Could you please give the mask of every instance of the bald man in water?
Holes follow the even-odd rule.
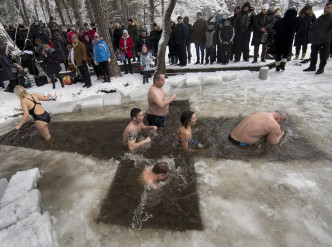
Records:
[[[250,145],[256,143],[263,138],[266,138],[266,142],[270,144],[279,144],[285,133],[281,128],[279,124],[284,122],[287,118],[287,113],[283,111],[278,110],[273,112],[265,112],[259,111],[252,114],[247,117],[241,121],[231,133],[228,138],[233,144],[241,146],[245,146]]]

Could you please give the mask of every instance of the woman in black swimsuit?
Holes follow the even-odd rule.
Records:
[[[51,95],[49,93],[46,97],[36,94],[28,94],[26,90],[21,86],[15,86],[14,92],[19,99],[20,99],[23,112],[23,116],[19,124],[15,128],[15,130],[19,130],[24,124],[27,120],[29,115],[33,117],[35,121],[36,127],[40,133],[46,140],[50,140],[51,136],[48,128],[48,124],[50,121],[50,115],[45,111],[41,105],[40,101],[48,101]]]

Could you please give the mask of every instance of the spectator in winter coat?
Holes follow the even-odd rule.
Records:
[[[299,58],[300,51],[302,45],[302,55],[301,59],[304,60],[307,49],[307,46],[309,42],[308,35],[310,28],[316,19],[316,17],[312,9],[312,5],[308,4],[304,6],[304,8],[300,11],[299,15],[300,25],[298,31],[296,32],[294,45],[296,48],[295,59]]]
[[[157,30],[157,25],[155,22],[153,25],[152,31],[150,33],[150,40],[151,50],[151,54],[156,55],[158,52],[158,44],[161,37],[161,32]]]
[[[38,38],[39,38],[39,34],[38,29],[39,28],[38,21],[36,18],[33,23],[30,26],[30,30],[28,38],[34,42],[35,45],[35,39]]]
[[[143,72],[143,84],[148,83],[148,79],[150,76],[150,72],[153,68],[152,67],[153,63],[152,62],[157,58],[150,53],[145,45],[143,45],[140,58],[140,63],[141,69]]]
[[[205,36],[205,34],[208,29],[208,25],[207,21],[202,18],[202,13],[200,12],[198,12],[196,16],[197,18],[193,25],[192,32],[191,40],[195,43],[196,53],[197,60],[195,64],[199,64],[201,60],[201,64],[203,64],[204,56]]]
[[[320,55],[320,63],[319,68],[316,72],[316,74],[320,74],[324,73],[324,69],[330,52],[330,44],[332,36],[332,2],[328,2],[325,6],[324,10],[324,14],[319,17],[313,24],[309,32],[309,39],[311,43],[311,59],[310,66],[303,71],[315,71],[316,67],[318,51]]]
[[[39,38],[36,38],[35,40],[36,46],[34,46],[35,58],[38,60],[42,60],[43,58],[43,51],[44,49],[43,44]]]
[[[237,17],[237,15],[241,12],[241,8],[240,6],[236,6],[234,9],[234,14],[230,19],[231,24],[234,28],[235,21]],[[232,61],[235,55],[236,45],[235,38],[233,41],[231,52],[230,61]]]
[[[2,70],[1,76],[0,80],[2,80],[1,83],[3,88],[3,80],[8,80],[10,81],[5,91],[8,92],[13,92],[16,85],[18,85],[18,70],[22,70],[23,68],[18,64],[13,62],[13,61],[10,56],[7,56],[5,51],[5,47],[1,46],[0,47],[0,66]]]
[[[119,45],[121,37],[122,37],[123,31],[119,23],[116,23],[115,26],[113,34],[114,38],[114,42],[113,44],[114,50],[115,50],[119,49]]]
[[[44,31],[42,27],[38,27],[38,36],[40,40],[41,40],[43,44],[49,44],[49,37]]]
[[[299,19],[295,16],[297,16],[297,12],[296,9],[288,9],[285,14],[283,18],[278,21],[275,26],[276,33],[275,37],[276,43],[276,71],[285,70],[285,66],[287,61],[287,58],[290,53],[292,49],[292,45],[294,38],[295,32],[298,30],[299,26]]]
[[[90,35],[86,35],[84,39],[85,39],[85,43],[87,54],[88,61],[88,65],[93,67],[95,71],[96,77],[97,75],[97,80],[101,79],[102,78],[100,70],[100,66],[96,64],[95,65],[95,60],[93,58],[93,41]]]
[[[74,26],[68,34],[68,41],[67,42],[68,44],[72,44],[72,36],[74,35],[78,36],[77,35],[75,31],[75,29]]]
[[[96,31],[92,29],[91,30],[89,26],[86,22],[84,25],[83,40],[84,44],[85,42],[85,41],[84,37],[88,34],[89,34],[91,38],[95,36],[94,35]]]
[[[60,29],[59,25],[55,22],[54,17],[51,16],[48,25],[47,25],[50,30],[52,34],[52,39],[56,38],[55,37],[56,33],[60,33]]]
[[[54,34],[55,39],[53,41],[53,47],[57,52],[59,57],[59,61],[60,63],[64,63],[67,69],[67,62],[68,53],[66,48],[66,44],[65,40],[64,40],[59,32],[58,32]]]
[[[16,31],[14,27],[15,26],[9,25],[9,28],[8,33],[10,37],[13,41],[15,41]]]
[[[221,21],[220,21],[216,29],[216,33],[217,55],[217,63],[221,63],[221,46],[222,44],[219,37],[220,37],[220,33],[222,29],[224,24],[224,20],[223,20]]]
[[[249,2],[247,2],[242,6],[241,11],[237,16],[237,17],[234,23],[236,48],[235,57],[235,62],[239,62],[242,54],[243,54],[243,60],[248,62],[249,60],[249,44],[251,36],[251,33],[253,25],[253,18],[254,14],[252,10],[251,11],[251,6]]]
[[[59,73],[61,70],[61,68],[59,64],[59,56],[56,50],[52,48],[47,44],[44,45],[43,60],[46,65],[46,72],[48,76],[51,80],[53,85],[53,89],[55,89],[55,85],[56,79],[59,79],[60,82],[62,87],[64,87],[62,80]]]
[[[23,51],[24,45],[25,47],[25,40],[29,37],[27,37],[28,35],[28,31],[24,26],[23,24],[19,24],[18,29],[17,37],[16,38],[16,42],[19,49]]]
[[[136,46],[135,49],[135,50],[139,52],[137,52],[137,57],[139,58],[143,45],[145,45],[150,52],[151,48],[151,44],[149,36],[147,36],[147,32],[146,29],[142,29],[139,37],[134,45]]]
[[[96,65],[99,65],[100,70],[103,76],[104,81],[102,82],[110,82],[110,76],[108,68],[108,64],[111,60],[111,56],[110,51],[106,42],[100,39],[99,35],[95,31],[93,46],[93,59]]]
[[[127,29],[129,37],[132,39],[134,45],[132,49],[133,58],[133,62],[137,61],[136,60],[136,56],[137,52],[141,51],[141,46],[139,50],[135,49],[137,48],[136,44],[138,39],[139,33],[139,29],[138,31],[137,25],[135,25],[133,20],[131,18],[129,19],[128,20],[128,27]]]
[[[176,26],[174,39],[176,46],[177,55],[179,60],[179,65],[182,66],[186,66],[187,64],[186,46],[185,45],[187,41],[188,33],[188,29],[186,25],[182,22],[182,18],[180,15],[177,19],[178,23]]]
[[[93,29],[96,33],[97,31],[97,29],[95,23],[91,23],[91,29]]]
[[[129,69],[129,71],[132,75],[132,70],[131,59],[133,56],[132,51],[133,45],[134,47],[133,41],[128,33],[127,29],[123,31],[123,36],[121,37],[119,47],[121,50],[125,55],[124,65],[125,67],[125,74],[128,74],[127,60],[128,61]]]
[[[218,38],[221,45],[221,59],[220,59],[222,64],[228,64],[231,56],[231,53],[232,43],[235,36],[235,32],[233,27],[234,26],[230,25],[230,21],[231,20],[227,19],[224,22],[224,24],[219,33],[219,37]]]
[[[269,33],[272,29],[273,27],[274,13],[270,11],[269,10],[269,5],[267,4],[263,4],[261,8],[261,10],[260,14],[259,14],[252,19],[254,19],[254,23],[253,27],[254,27],[252,42],[252,45],[254,45],[254,58],[253,63],[256,63],[257,61],[259,50],[260,45],[262,44],[261,62],[262,61],[263,62],[267,61],[265,59],[267,51],[267,46],[269,42],[268,39]]]
[[[191,42],[192,28],[192,24],[189,23],[189,17],[187,16],[185,16],[183,20],[184,24],[187,26],[188,32],[187,39],[185,44],[187,53],[188,63],[191,63],[191,56],[192,58],[191,49]]]
[[[178,59],[176,50],[175,39],[174,40],[175,34],[176,26],[174,21],[171,21],[170,24],[171,28],[171,32],[170,37],[168,43],[169,48],[169,52],[168,56],[170,61],[171,66],[173,64],[177,64]]]
[[[213,51],[215,50],[216,42],[216,33],[214,29],[214,23],[212,22],[210,22],[208,26],[208,29],[206,33],[206,53],[205,64],[208,64],[210,58],[210,62],[212,65],[215,60],[215,55]]]
[[[84,80],[85,84],[83,87],[87,87],[88,88],[92,86],[91,81],[91,79],[87,64],[87,59],[88,61],[87,55],[86,48],[83,42],[79,41],[77,35],[73,35],[72,38],[72,42],[74,49],[74,62],[79,70],[82,78]]]

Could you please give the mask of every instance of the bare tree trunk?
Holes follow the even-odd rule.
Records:
[[[154,13],[155,7],[154,2],[156,1],[152,0],[149,0],[149,11],[150,9],[149,13],[150,11],[149,16],[149,25],[152,31],[152,26],[154,22]]]
[[[17,9],[19,12],[19,13],[23,20],[26,26],[27,25],[29,24],[29,21],[28,21],[26,16],[24,14],[22,10],[22,8],[20,8],[20,4],[18,0],[15,0],[15,4]]]
[[[25,3],[25,1],[23,0],[21,0],[23,12],[25,17],[25,22],[27,26],[29,23],[29,19],[26,8]]]
[[[80,6],[78,0],[71,0],[73,9],[74,9],[74,13],[76,21],[76,25],[79,27],[83,27],[83,21],[82,16],[80,10]]]
[[[105,1],[106,0],[90,0],[94,10],[95,16],[95,17],[98,28],[99,35],[103,37],[105,42],[107,43],[110,50],[111,56],[111,61],[112,62],[108,63],[111,77],[115,77],[122,76],[120,68],[117,63],[117,62],[113,48],[109,31],[108,22],[106,13],[107,11],[107,7]]]
[[[158,51],[157,68],[157,72],[163,73],[166,77],[166,66],[165,59],[166,49],[171,32],[170,22],[171,20],[171,16],[176,4],[177,0],[169,0],[167,5],[166,7],[166,11],[164,16],[163,19],[164,20],[162,30],[163,30],[161,38],[158,45]]]
[[[40,4],[40,6],[41,6],[45,21],[47,20],[46,14],[43,6],[44,4],[42,0],[39,0]]]
[[[58,12],[63,26],[65,26],[65,20],[63,15],[61,5],[60,7],[60,2],[56,0],[55,2],[56,6]]]
[[[45,0],[47,10],[49,18],[52,16],[49,4],[49,1],[47,0]],[[56,0],[55,2],[57,2]]]
[[[161,0],[161,8],[162,20],[162,24],[164,20],[164,0]]]
[[[70,24],[73,24],[73,22],[69,11],[68,8],[67,4],[63,1],[65,0],[61,0],[64,7],[66,11],[67,16],[69,20]]]
[[[39,17],[37,9],[37,0],[34,0],[34,8],[37,20],[38,19],[39,21]]]
[[[87,9],[88,15],[90,19],[90,23],[93,22],[94,22],[95,17],[94,19],[95,14],[94,14],[92,6],[90,0],[86,0],[88,1],[85,1]]]

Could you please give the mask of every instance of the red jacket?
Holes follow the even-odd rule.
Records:
[[[70,44],[72,44],[72,36],[74,35],[78,36],[75,31],[72,31],[68,33],[68,39],[67,43]]]
[[[132,38],[128,35],[127,41],[126,44],[127,49],[124,48],[124,41],[123,37],[121,37],[119,45],[119,47],[125,54],[127,58],[131,58],[133,57],[132,50],[133,46],[133,42]]]
[[[86,43],[85,37],[86,35],[90,35],[90,36],[93,41],[95,32],[93,29],[90,29],[89,32],[85,32],[84,30],[83,37],[83,42]]]

